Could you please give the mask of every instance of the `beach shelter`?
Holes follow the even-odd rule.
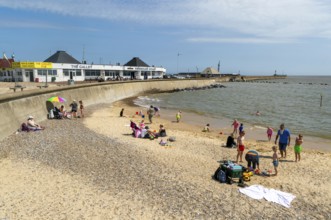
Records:
[[[218,76],[217,77],[221,75],[219,71],[212,67],[208,67],[204,69],[201,74],[202,77],[214,77]]]

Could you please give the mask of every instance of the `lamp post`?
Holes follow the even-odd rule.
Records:
[[[178,66],[179,64],[178,65],[179,61],[179,56],[181,55],[183,55],[178,52],[177,55],[177,75],[178,73]]]

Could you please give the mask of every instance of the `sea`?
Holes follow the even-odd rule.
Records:
[[[169,109],[177,111],[191,112],[198,115],[216,119],[236,119],[243,123],[248,123],[256,127],[263,129],[269,126],[277,129],[282,122],[293,133],[331,139],[331,76],[289,76],[284,79],[270,80],[265,80],[250,82],[231,82],[221,83],[226,88],[219,88],[203,90],[172,92],[174,93],[163,93],[137,97],[134,103],[140,106],[146,107],[150,105],[158,106],[161,109]],[[255,115],[257,111],[261,112],[259,116]]]

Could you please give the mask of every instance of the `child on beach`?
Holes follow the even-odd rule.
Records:
[[[240,162],[244,162],[242,160],[242,156],[245,148],[244,143],[244,139],[245,131],[241,131],[243,132],[240,132],[238,137],[237,140],[237,153],[238,151],[237,156],[236,163],[238,163],[238,159],[240,158]]]
[[[123,107],[120,112],[120,117],[123,117],[124,109]]]
[[[178,122],[179,124],[181,117],[181,111],[178,111],[176,115],[177,124]]]
[[[301,157],[300,154],[302,150],[301,144],[303,143],[303,136],[300,134],[299,134],[295,141],[294,149],[295,155],[295,162],[300,161]]]
[[[277,146],[273,146],[272,149],[274,153],[273,154],[273,158],[272,156],[273,160],[273,164],[275,172],[274,176],[277,176],[278,172],[277,169],[279,162],[277,152]]]
[[[202,131],[205,132],[210,132],[210,124],[207,124]]]
[[[232,125],[234,127],[233,134],[234,135],[238,133],[239,122],[235,119]]]
[[[80,107],[80,115],[83,119],[84,115],[84,106],[82,100],[79,101]]]
[[[141,129],[145,128],[145,125],[144,120],[142,120],[139,125],[139,126]]]
[[[239,127],[239,133],[243,131],[244,130],[244,126],[242,122]]]
[[[273,129],[271,127],[267,127],[267,136],[269,141],[270,141],[273,133]]]

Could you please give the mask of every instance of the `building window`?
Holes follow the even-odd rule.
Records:
[[[123,76],[131,76],[131,72],[125,72],[124,71]]]
[[[82,76],[82,73],[80,69],[77,69],[76,72],[76,76]]]
[[[68,69],[64,69],[63,72],[64,76],[69,76],[69,70]]]
[[[115,71],[105,70],[105,76],[112,77],[113,77],[117,74],[116,73]]]
[[[101,75],[101,71],[99,70],[85,70],[85,76],[100,76]]]
[[[52,76],[56,76],[57,74],[57,70],[43,69],[39,69],[38,71],[38,75],[41,76],[47,76],[45,75]]]

